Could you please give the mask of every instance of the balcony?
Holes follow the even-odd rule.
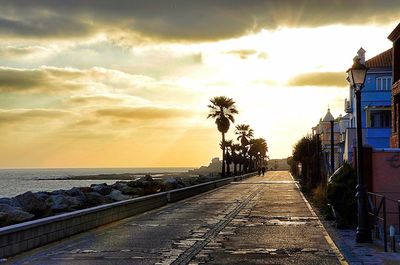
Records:
[[[345,107],[344,109],[346,113],[352,113],[353,111],[353,109],[352,102],[347,100],[346,98],[345,100]]]

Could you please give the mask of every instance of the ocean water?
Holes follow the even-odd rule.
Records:
[[[116,182],[118,180],[70,180],[66,179],[59,180],[55,180],[55,178],[64,178],[72,176],[79,176],[105,174],[131,173],[142,174],[172,173],[177,172],[187,172],[190,168],[69,168],[67,169],[0,169],[0,197],[11,197],[29,191],[50,191],[60,189],[69,189],[73,187],[78,187],[89,186],[96,183],[104,183],[111,184]]]

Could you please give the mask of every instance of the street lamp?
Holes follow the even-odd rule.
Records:
[[[316,136],[316,176],[318,181],[321,181],[320,172],[320,134],[317,132],[315,136]],[[326,185],[325,178],[323,184]]]
[[[356,242],[361,243],[371,242],[372,241],[370,228],[369,227],[368,222],[366,194],[366,188],[364,184],[363,173],[363,149],[362,138],[361,115],[361,91],[364,85],[366,75],[368,68],[364,65],[360,63],[360,58],[356,57],[353,64],[351,68],[347,70],[351,87],[353,87],[355,91],[356,101],[356,128],[357,150],[357,169],[356,167],[357,175],[357,181],[358,181],[356,189],[357,206],[357,210],[358,216],[357,221]]]
[[[332,116],[332,119],[330,121],[330,136],[331,154],[330,158],[331,162],[331,174],[333,174],[335,169],[334,162],[334,119]]]

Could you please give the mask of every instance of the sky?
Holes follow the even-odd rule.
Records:
[[[270,158],[284,158],[290,155],[295,142],[308,133],[329,108],[335,117],[344,113],[344,100],[348,95],[345,73],[360,46],[364,48],[368,59],[390,48],[392,43],[386,38],[399,22],[400,6],[397,1],[338,0],[334,1],[300,0],[216,0],[156,0],[148,1],[122,0],[118,1],[60,0],[2,0],[0,14],[0,168],[73,167],[195,167],[208,164],[212,157],[220,156],[220,135],[213,120],[207,118],[209,99],[216,96],[227,96],[234,99],[239,112],[226,137],[233,140],[235,124],[248,124],[255,130],[255,136],[267,139]]]

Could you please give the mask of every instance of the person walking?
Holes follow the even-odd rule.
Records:
[[[266,171],[266,167],[264,165],[261,170],[262,170],[262,176],[264,176]]]

